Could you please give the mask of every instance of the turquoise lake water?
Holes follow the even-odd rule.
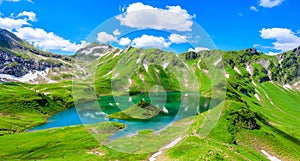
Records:
[[[162,130],[177,120],[198,114],[205,104],[207,105],[208,100],[201,99],[200,103],[200,97],[198,93],[186,93],[174,92],[172,93],[156,93],[144,94],[132,96],[120,96],[116,97],[110,96],[106,96],[100,97],[98,101],[86,103],[56,114],[49,118],[48,122],[44,124],[40,125],[28,130],[28,131],[45,130],[43,129],[55,128],[74,125],[86,124],[90,124],[102,122],[119,122],[125,124],[126,128],[123,130],[114,134],[110,139],[114,139],[135,134],[139,131],[145,129],[150,129],[154,131],[158,131]],[[146,120],[134,120],[136,121],[129,120],[111,119],[107,118],[107,115],[117,112],[130,107],[134,104],[138,103],[142,99],[152,103],[150,104],[157,106],[161,108],[163,112],[162,112],[156,116]]]

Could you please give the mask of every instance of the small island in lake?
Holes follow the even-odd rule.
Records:
[[[157,115],[161,112],[161,109],[159,107],[151,105],[150,103],[143,100],[139,100],[141,101],[139,103],[132,106],[125,110],[109,115],[109,118],[112,118],[125,120],[148,119],[153,117]]]

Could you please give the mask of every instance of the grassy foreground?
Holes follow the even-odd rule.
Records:
[[[259,150],[264,150],[273,155],[283,160],[297,160],[300,156],[298,152],[300,149],[299,141],[290,135],[285,133],[273,126],[264,121],[266,120],[250,110],[242,103],[234,101],[226,101],[222,115],[216,126],[210,134],[204,139],[198,135],[207,113],[205,113],[176,122],[170,127],[157,135],[148,130],[141,130],[138,135],[130,138],[121,138],[105,145],[100,143],[105,143],[110,135],[125,127],[120,124],[115,126],[106,123],[102,123],[85,127],[81,126],[67,127],[55,129],[51,129],[35,132],[31,132],[0,136],[0,158],[6,160],[92,160],[118,160],[122,161],[139,160],[145,160],[161,148],[177,138],[184,129],[188,128],[184,135],[184,140],[169,149],[163,150],[161,155],[156,158],[159,160],[267,160]],[[86,129],[97,129],[96,135],[91,135]],[[118,147],[126,148],[126,151],[132,153],[130,154],[118,151]],[[249,126],[249,123],[256,124],[255,126]],[[188,122],[193,123],[189,126]]]
[[[73,127],[69,127],[54,129],[45,130],[37,132],[30,132],[17,134],[7,135],[0,137],[0,160],[67,160],[91,160],[124,159],[143,159],[147,157],[144,155],[131,155],[112,150],[103,146],[87,131],[85,127],[81,126],[77,126]],[[105,127],[111,126],[111,128],[115,128],[110,124],[100,124],[96,126],[105,131],[108,130],[102,128]],[[102,133],[101,137],[107,139],[108,133]],[[99,148],[102,152],[97,152]]]

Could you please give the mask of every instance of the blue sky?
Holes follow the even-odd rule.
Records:
[[[99,41],[102,43],[108,43],[121,48],[127,45],[131,45],[139,47],[147,47],[147,45],[160,48],[171,48],[178,52],[195,49],[199,50],[216,48],[224,50],[238,50],[251,47],[255,47],[264,52],[270,54],[280,53],[288,50],[300,45],[300,15],[298,11],[300,4],[299,0],[183,0],[166,0],[156,1],[142,0],[138,1],[128,0],[116,0],[112,1],[104,0],[87,0],[83,1],[55,0],[48,1],[40,0],[0,0],[0,27],[5,28],[15,33],[20,37],[35,45],[41,49],[66,54],[71,54],[83,45],[89,35],[90,41]],[[146,12],[138,11],[129,12],[129,11],[144,8],[149,9]],[[209,36],[205,35],[205,32],[194,26],[198,24],[207,32]],[[176,11],[175,16],[168,13],[172,11]],[[123,14],[118,20],[115,16]],[[178,21],[177,27],[172,26]],[[134,23],[134,19],[140,21]],[[153,13],[152,18],[149,13]],[[211,37],[212,41],[208,38]]]

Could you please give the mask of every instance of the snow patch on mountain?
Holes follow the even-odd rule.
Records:
[[[49,68],[45,69],[47,70],[41,71],[31,71],[27,74],[23,76],[19,77],[13,76],[14,75],[4,74],[0,74],[0,80],[4,81],[14,81],[28,83],[32,83],[36,84],[39,83],[39,80],[42,79],[46,80],[47,83],[55,83],[57,82],[50,79],[46,77],[49,73]]]

